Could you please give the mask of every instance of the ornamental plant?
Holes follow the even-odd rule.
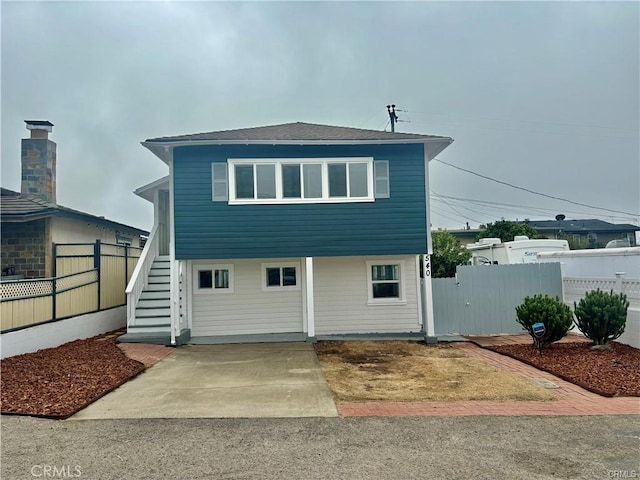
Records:
[[[541,351],[552,343],[566,336],[573,323],[573,316],[570,308],[560,301],[558,297],[553,298],[547,295],[541,295],[539,294],[532,297],[527,296],[522,304],[516,307],[517,321],[529,334],[532,337],[534,346]],[[539,337],[534,334],[533,325],[537,323],[541,323],[545,326],[545,331],[543,335]]]
[[[580,300],[577,304],[574,301],[574,307],[577,327],[586,337],[594,341],[595,345],[604,345],[619,337],[624,332],[627,318],[627,310],[629,306],[629,301],[624,293],[605,292],[597,289],[586,293],[585,297]]]

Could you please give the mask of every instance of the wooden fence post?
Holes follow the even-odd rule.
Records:
[[[124,286],[125,291],[128,283],[128,254],[129,246],[125,244],[124,247],[124,253],[125,251],[124,258],[125,265]]]
[[[101,311],[101,240],[97,238],[94,248],[94,268],[97,269],[97,311]]]
[[[52,286],[52,321],[55,321],[57,317],[57,308],[56,297],[57,283],[56,279],[57,275],[57,246],[54,241],[52,244],[52,280],[51,278]]]

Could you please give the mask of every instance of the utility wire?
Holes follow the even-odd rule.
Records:
[[[465,215],[460,212],[456,209],[447,201],[441,198],[437,193],[432,190],[432,193],[452,210],[463,218],[465,218]],[[470,221],[471,220],[477,223],[482,223],[481,221],[468,217]]]
[[[521,209],[528,209],[539,214],[546,215],[548,212],[557,213],[557,209],[530,206],[526,205],[510,204],[477,199],[466,198],[462,197],[450,196],[439,194],[440,197],[461,202],[466,202],[483,206],[487,208],[502,209],[505,207],[512,210]],[[592,213],[563,209],[563,213],[570,213],[580,215],[593,215]],[[618,218],[626,220],[636,220],[638,217],[619,217],[617,216],[612,218]]]
[[[548,124],[548,125],[565,126],[583,128],[594,128],[614,130],[624,130],[636,133],[637,135],[637,129],[631,128],[597,125],[577,124],[545,121],[527,120],[518,120],[486,117],[482,117],[466,114],[459,114],[458,116],[471,118],[473,120],[485,120],[505,122],[510,123],[517,122],[522,123],[539,124],[543,125]],[[412,110],[411,113],[415,113],[425,115],[448,116],[454,116],[457,114],[446,114],[430,112],[421,112]]]
[[[384,111],[381,109],[377,109],[375,113],[364,122],[363,122],[356,128],[360,128],[368,123],[375,117]]]
[[[522,187],[517,186],[510,183],[495,179],[449,163],[436,158],[433,160],[459,170],[479,177],[500,184],[536,195],[560,201],[562,201],[576,205],[609,212],[620,213],[634,217],[640,216],[639,214],[604,208],[590,205],[574,201],[559,197],[538,192]]]

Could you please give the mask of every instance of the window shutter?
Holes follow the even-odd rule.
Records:
[[[212,163],[212,201],[228,201],[228,188],[227,165],[226,163]]]
[[[389,175],[389,164],[388,160],[375,160],[374,163],[374,198],[390,198]]]

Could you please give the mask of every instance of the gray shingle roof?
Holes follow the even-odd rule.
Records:
[[[0,216],[3,221],[25,221],[52,216],[60,216],[87,220],[112,227],[116,227],[135,232],[138,234],[149,234],[146,231],[97,216],[45,201],[37,197],[29,195],[25,195],[5,188],[0,188]]]
[[[421,140],[437,139],[452,140],[448,137],[408,133],[389,132],[348,127],[342,127],[298,122],[275,125],[184,135],[154,138],[145,141],[149,142],[204,141],[250,141],[254,142],[285,141],[346,141]]]
[[[55,204],[51,204],[39,198],[31,196],[24,196],[17,192],[3,188],[2,187],[1,192],[0,211],[2,216],[9,215],[22,215],[32,213],[43,212],[57,208]]]
[[[640,227],[630,224],[614,224],[598,219],[582,219],[574,220],[566,219],[561,221],[555,220],[533,220],[519,223],[525,223],[540,231],[556,231],[561,230],[565,232],[576,233],[603,232],[629,232],[640,231]]]

